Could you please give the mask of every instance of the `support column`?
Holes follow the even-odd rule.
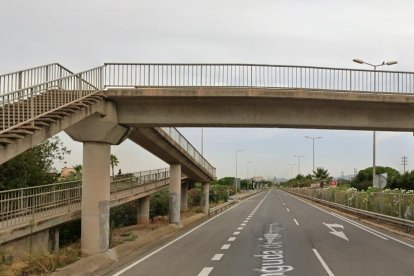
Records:
[[[137,221],[138,224],[149,224],[149,220],[150,202],[150,196],[148,196],[138,199]]]
[[[181,165],[179,164],[173,164],[175,165],[170,165],[170,173],[169,196],[169,223],[172,224],[180,225],[180,215],[181,193]]]
[[[208,214],[209,208],[209,183],[202,183],[202,194],[201,201],[202,209],[204,214]]]
[[[82,188],[82,225],[81,250],[83,254],[90,255],[99,253],[108,250],[109,244],[109,220],[110,198],[110,145],[106,143],[94,142],[84,142],[83,147],[83,165]]]
[[[181,212],[187,212],[188,210],[188,182],[183,182],[181,186]]]

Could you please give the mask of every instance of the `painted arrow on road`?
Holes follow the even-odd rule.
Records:
[[[331,231],[330,233],[334,235],[347,241],[349,241],[349,240],[343,231],[338,231],[334,228],[339,228],[343,230],[344,229],[343,225],[337,224],[328,224],[323,222],[324,225],[328,227]]]

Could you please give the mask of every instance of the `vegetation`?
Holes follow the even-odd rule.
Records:
[[[55,136],[8,161],[0,166],[0,190],[4,190],[28,187],[43,185],[56,182],[60,174],[53,166],[53,162],[56,160],[64,160],[65,156],[71,152],[63,144],[59,137]]]
[[[110,164],[112,171],[112,176],[114,179],[115,173],[114,171],[115,167],[119,165],[119,161],[117,157],[118,156],[116,156],[112,154],[110,156]]]

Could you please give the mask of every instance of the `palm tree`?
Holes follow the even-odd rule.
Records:
[[[118,158],[115,155],[111,154],[110,157],[110,163],[112,170],[112,179],[114,179],[114,169],[117,165],[118,167],[119,162]]]
[[[317,179],[328,179],[330,177],[328,172],[329,171],[321,167],[318,167],[316,171],[312,172],[314,173],[314,177]]]

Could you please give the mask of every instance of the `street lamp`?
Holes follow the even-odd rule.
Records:
[[[247,171],[246,178],[249,179],[249,164],[253,163],[250,161],[248,161],[247,164]]]
[[[300,173],[300,158],[304,157],[304,155],[294,155],[294,157],[298,158],[298,176]]]
[[[397,61],[390,61],[386,62],[384,61],[380,64],[376,65],[369,63],[365,62],[364,60],[358,59],[353,59],[353,62],[360,64],[365,64],[370,66],[374,68],[374,92],[376,92],[376,71],[377,67],[383,66],[388,65],[386,66],[394,65],[398,63]],[[376,165],[376,132],[374,129],[373,134],[373,176],[372,181],[373,179],[373,185],[375,185]]]
[[[203,135],[204,137],[203,132],[203,128],[201,128],[201,154],[203,157],[203,150],[204,138]]]
[[[312,172],[316,171],[315,170],[315,152],[314,147],[315,149],[314,145],[315,147],[315,139],[322,139],[322,137],[315,137],[305,136],[305,138],[312,139],[313,145],[313,170]]]
[[[237,176],[238,168],[238,152],[240,152],[243,150],[239,149],[237,150],[235,150],[236,158],[236,173],[235,186],[236,184],[235,191],[235,195],[237,201],[237,196],[238,180],[238,174]]]

